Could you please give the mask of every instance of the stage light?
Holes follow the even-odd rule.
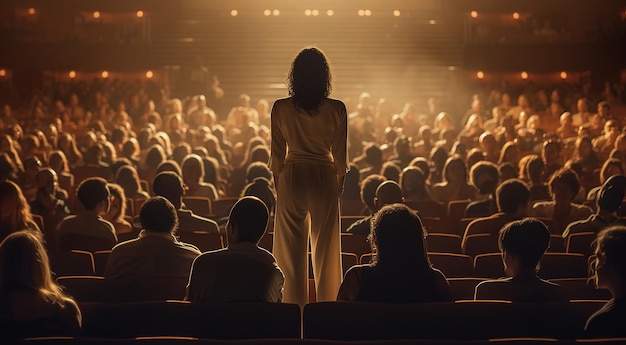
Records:
[[[528,79],[529,76],[527,72],[525,71],[523,72],[521,72],[521,78],[524,80]]]
[[[364,16],[365,15],[365,11],[363,10],[358,10],[357,14],[360,16]]]
[[[564,71],[562,71],[560,74],[561,79],[565,80],[566,78],[567,80],[568,74]]]
[[[456,70],[456,66],[448,66],[448,70],[451,71],[455,71]]]
[[[399,17],[401,14],[402,13],[398,10],[395,10],[394,9],[393,14],[395,17]]]
[[[334,11],[332,10],[327,10],[327,12],[326,12],[328,16],[332,16],[334,15]]]
[[[99,11],[94,11],[93,14],[93,18],[96,19],[100,18],[101,14]]]
[[[312,14],[313,16],[317,16],[319,15],[319,11],[315,9],[313,11],[312,9]]]
[[[432,19],[430,21],[429,19],[429,24],[434,25],[437,23],[436,20]]]
[[[311,16],[311,12],[312,13],[310,9],[306,9],[308,10],[305,10],[305,16]]]
[[[144,17],[144,12],[142,10],[138,10],[136,13],[136,15],[139,19],[140,18]]]
[[[371,16],[372,13],[371,10],[368,9],[364,11],[365,15],[366,16]]]
[[[230,15],[233,16],[233,17],[238,15],[238,11],[234,9],[232,11],[231,9]]]
[[[514,12],[513,14],[513,18],[516,20],[519,20],[520,18],[520,14],[518,12]]]
[[[280,10],[276,9],[272,11],[272,14],[275,16],[279,16],[280,14]]]
[[[271,10],[267,9],[265,10],[264,10],[263,14],[266,16],[270,16],[271,14]]]
[[[103,79],[107,79],[109,76],[109,72],[105,70],[101,72],[101,76]]]
[[[482,71],[478,71],[476,74],[477,78],[482,80],[485,76],[484,72]]]
[[[7,71],[4,69],[0,69],[0,77],[5,77],[7,75]]]
[[[152,79],[154,75],[154,73],[150,70],[148,70],[145,75],[147,79]]]
[[[35,15],[36,13],[36,12],[35,8],[32,8],[32,7],[28,9],[27,12],[30,15]]]
[[[478,12],[476,11],[472,11],[471,10],[470,15],[472,18],[477,18],[478,16]]]
[[[73,69],[72,71],[69,71],[68,75],[70,79],[74,79],[76,77],[76,73]]]

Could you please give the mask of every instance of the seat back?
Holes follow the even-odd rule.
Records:
[[[221,218],[228,217],[231,209],[238,200],[238,198],[221,198],[216,200],[212,200],[211,203],[212,218],[217,220]]]
[[[480,254],[493,253],[499,251],[498,242],[497,236],[492,235],[488,233],[480,233],[476,234],[469,235],[465,237],[462,243],[462,253],[470,256],[474,257]]]
[[[363,215],[363,213],[368,207],[360,200],[341,200],[341,204],[340,209],[342,216],[359,216]]]
[[[498,278],[503,277],[506,275],[504,271],[504,265],[502,261],[502,257],[500,253],[488,253],[486,254],[481,254],[477,255],[474,259],[474,271],[476,277],[487,278]]]
[[[109,257],[111,253],[111,250],[106,250],[102,251],[97,251],[93,253],[94,262],[95,274],[100,276],[104,276],[104,272],[105,272]]]
[[[439,218],[445,218],[447,214],[445,206],[441,203],[433,201],[420,201],[406,200],[405,204],[412,209],[417,211],[420,217]]]
[[[443,233],[428,233],[426,241],[427,245],[428,251],[435,252],[461,254],[461,237],[458,235]]]
[[[51,271],[58,277],[62,276],[83,275],[94,275],[95,271],[93,254],[87,251],[77,250],[64,250],[60,251],[51,251],[47,253],[49,258]]]
[[[210,199],[205,197],[185,196],[183,198],[183,202],[187,208],[196,214],[205,217],[209,217],[212,213],[212,209],[211,205],[212,203]]]
[[[225,247],[223,238],[220,234],[214,233],[210,233],[202,231],[194,231],[192,232],[177,232],[180,241],[192,244],[196,246],[199,250],[203,252],[213,250],[221,249]]]
[[[340,218],[341,230],[342,233],[345,233],[348,228],[355,222],[361,219],[365,218],[365,216],[343,216],[343,214]]]
[[[452,278],[446,277],[455,300],[470,300],[474,299],[475,289],[478,284],[486,279],[482,278],[464,277],[456,278]]]
[[[89,236],[71,233],[66,233],[59,236],[58,243],[59,249],[67,251],[72,250],[81,250],[85,251],[92,252],[103,250],[109,250],[117,244],[112,240],[107,239],[103,237]]]
[[[545,279],[572,278],[587,278],[589,274],[587,267],[587,258],[585,255],[577,253],[546,253],[541,260],[541,267],[539,272],[539,276]]]
[[[592,242],[596,239],[597,235],[592,232],[584,232],[580,233],[575,233],[568,236],[566,243],[566,253],[579,253],[588,256],[593,254]]]
[[[470,277],[474,276],[473,264],[472,263],[472,258],[466,255],[461,254],[428,252],[428,256],[430,261],[434,267],[442,271],[446,277]]]
[[[360,257],[365,254],[371,253],[371,246],[366,236],[355,235],[348,233],[341,233],[341,248],[342,252],[353,253]]]
[[[562,278],[560,279],[551,279],[550,281],[555,283],[561,286],[570,300],[599,300],[603,301],[612,298],[608,290],[596,288],[593,279],[585,278]]]

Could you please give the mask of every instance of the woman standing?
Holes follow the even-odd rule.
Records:
[[[331,301],[336,299],[342,276],[340,248],[339,199],[348,165],[347,153],[347,112],[343,102],[328,98],[331,88],[331,75],[328,62],[322,52],[316,48],[304,48],[293,61],[289,77],[289,98],[276,100],[271,115],[272,136],[270,166],[277,186],[277,198],[274,237],[274,253],[278,263],[285,275],[285,282],[283,302],[294,303],[304,306],[308,300],[308,288],[307,250],[310,232],[311,240],[311,253],[318,301]]]

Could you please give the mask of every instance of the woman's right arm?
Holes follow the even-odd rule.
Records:
[[[277,101],[272,108],[271,115],[271,153],[269,165],[270,170],[273,172],[275,187],[278,188],[278,176],[283,166],[286,153],[286,140],[281,130],[278,116]]]

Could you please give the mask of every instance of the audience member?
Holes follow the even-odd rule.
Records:
[[[498,209],[495,200],[495,193],[499,180],[497,165],[487,161],[483,161],[475,164],[470,170],[470,179],[471,183],[477,190],[483,199],[481,200],[474,201],[467,205],[465,211],[464,218],[471,218],[486,217],[496,213]]]
[[[20,187],[16,183],[9,181],[2,181],[0,184],[0,203],[1,207],[0,214],[0,241],[12,233],[21,230],[28,230],[34,232],[37,236],[41,237],[41,230],[38,225],[34,222],[31,212],[30,207],[21,191]]]
[[[404,200],[400,186],[396,182],[387,180],[378,186],[373,202],[375,207],[376,212],[386,205],[405,202]],[[371,232],[370,224],[375,213],[371,215],[356,221],[345,231],[348,233],[352,233],[353,235],[368,236]]]

